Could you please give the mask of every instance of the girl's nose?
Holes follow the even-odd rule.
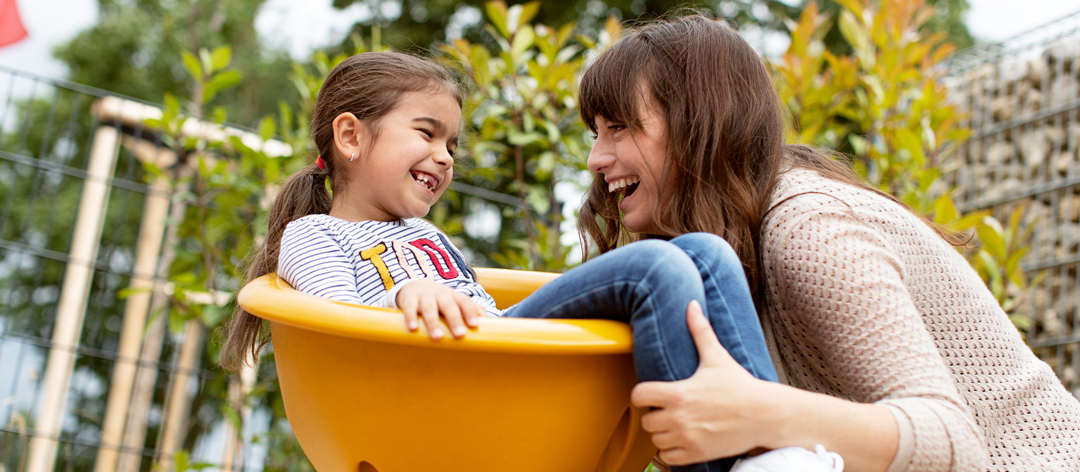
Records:
[[[436,164],[445,167],[451,167],[454,162],[453,156],[451,155],[449,150],[443,148],[443,150],[435,152],[434,160]]]
[[[614,156],[605,140],[607,139],[597,138],[594,142],[587,159],[587,166],[593,173],[604,173],[614,162]]]

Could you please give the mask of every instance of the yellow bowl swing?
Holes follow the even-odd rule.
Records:
[[[431,341],[423,330],[416,334],[406,330],[399,311],[341,303],[300,293],[272,274],[252,281],[238,294],[238,303],[251,313],[270,322],[276,365],[288,419],[305,453],[319,472],[386,472],[455,471],[486,472],[642,472],[657,449],[640,426],[640,412],[629,403],[630,391],[636,382],[631,356],[632,340],[628,324],[604,320],[559,320],[488,318],[462,340]],[[492,269],[475,269],[479,280],[501,308],[514,304],[558,274]]]

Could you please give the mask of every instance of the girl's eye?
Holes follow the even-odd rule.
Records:
[[[447,150],[448,153],[451,158],[453,158],[455,153],[455,148],[452,148],[448,147]]]
[[[418,130],[420,131],[428,138],[432,138],[435,136],[434,135],[431,131],[427,129],[422,128]]]
[[[619,124],[612,124],[608,126],[608,129],[614,132],[620,131],[625,129],[626,127],[625,125]]]

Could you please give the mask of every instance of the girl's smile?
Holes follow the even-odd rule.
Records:
[[[349,186],[346,192],[335,193],[331,215],[351,221],[385,221],[424,217],[450,184],[453,173],[453,155],[462,121],[460,108],[454,96],[444,91],[404,93],[394,108],[375,123],[355,122],[355,140],[350,140],[347,125],[343,130],[345,149],[341,149],[342,154],[347,156],[356,151],[355,162],[349,162],[347,158],[341,161],[349,174]],[[355,142],[355,150],[349,147],[349,142]]]

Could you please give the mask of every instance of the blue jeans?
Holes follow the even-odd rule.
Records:
[[[548,283],[507,312],[506,316],[541,318],[600,318],[627,321],[632,327],[635,368],[640,381],[673,381],[685,379],[693,375],[699,364],[697,350],[686,324],[687,304],[694,299],[700,303],[720,342],[737,362],[758,378],[776,382],[777,376],[770,359],[740,260],[727,242],[713,234],[693,233],[679,236],[669,241],[645,240],[624,246],[590,260]],[[671,469],[680,472],[704,472],[727,471],[735,460],[730,458]]]

